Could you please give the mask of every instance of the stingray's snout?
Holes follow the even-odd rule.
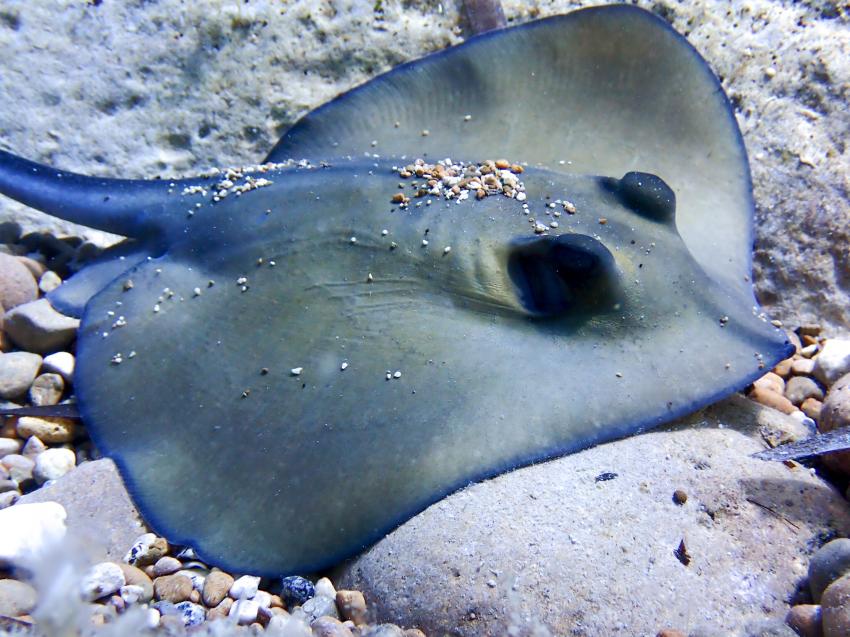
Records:
[[[508,258],[508,273],[515,286],[520,303],[531,316],[542,318],[567,317],[581,320],[610,309],[620,300],[620,275],[613,255],[601,241],[588,235],[578,234],[566,234],[558,236],[543,236],[516,242]]]

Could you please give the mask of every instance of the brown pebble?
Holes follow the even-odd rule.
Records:
[[[518,164],[514,164],[510,166],[510,171],[516,174],[520,174],[524,172],[524,170],[522,166]]]
[[[801,337],[801,341],[804,347],[811,345],[818,345],[818,339],[814,336],[803,334]]]
[[[313,637],[353,637],[352,631],[341,623],[338,619],[328,616],[323,616],[316,619],[311,625],[312,633]]]
[[[785,388],[785,381],[778,375],[772,372],[768,372],[768,373],[755,381],[754,380],[753,386],[770,390],[783,395]]]
[[[202,597],[205,605],[209,608],[213,608],[219,605],[226,596],[234,582],[234,578],[230,575],[221,571],[212,571],[205,578]]]
[[[16,428],[18,436],[25,439],[35,435],[45,443],[61,443],[70,442],[76,437],[77,425],[74,420],[63,418],[44,418],[25,416],[21,416],[18,420]]]
[[[29,396],[32,404],[38,406],[45,406],[56,405],[61,399],[65,386],[64,380],[60,375],[53,373],[44,373],[35,378],[29,390]]]
[[[281,597],[278,595],[271,595],[270,608],[286,608]]]
[[[815,365],[815,361],[807,358],[800,358],[793,361],[791,368],[791,373],[795,375],[812,375]]]
[[[749,394],[749,398],[761,404],[775,409],[781,412],[789,415],[796,411],[796,407],[783,395],[774,391],[760,387],[754,387]]]
[[[820,421],[823,404],[822,402],[814,398],[806,398],[800,406],[801,410],[810,418],[818,422]]]
[[[850,575],[845,575],[828,585],[821,598],[821,617],[824,637],[845,637],[850,635]]]
[[[790,375],[793,363],[792,359],[786,359],[781,361],[774,367],[773,372],[777,375],[785,379]]]
[[[394,194],[391,199],[392,203],[403,203],[406,197],[405,197],[404,193],[399,192],[399,193]]]
[[[6,311],[34,300],[38,297],[38,289],[36,280],[30,270],[15,257],[4,253],[0,253],[0,303]]]
[[[789,610],[784,621],[801,637],[821,637],[822,633],[822,628],[821,607],[818,605],[804,604],[794,606]]]
[[[336,601],[337,607],[342,617],[352,621],[357,625],[366,624],[366,604],[364,596],[360,591],[354,590],[338,590],[336,596]]]
[[[838,379],[832,386],[823,402],[819,416],[817,420],[819,430],[824,433],[843,427],[850,426],[850,372]],[[822,460],[825,464],[834,470],[839,471],[845,474],[850,474],[850,451],[842,451],[823,455]]]
[[[191,579],[181,574],[174,574],[156,578],[153,583],[154,587],[154,593],[157,599],[177,603],[189,600],[193,587]]]
[[[495,167],[501,170],[503,170],[508,169],[511,165],[509,161],[505,159],[499,159],[495,161]]]
[[[417,628],[406,629],[403,633],[404,637],[426,637],[424,632]]]
[[[819,336],[822,329],[820,325],[816,324],[808,324],[806,325],[801,325],[798,330],[798,333],[802,336]]]
[[[189,601],[193,603],[198,604],[201,600],[201,595],[197,590],[193,589],[189,597]]]
[[[688,497],[686,492],[681,489],[677,489],[673,494],[673,502],[679,505],[682,505],[687,502]]]
[[[140,601],[145,603],[150,601],[153,596],[153,583],[150,577],[143,571],[137,567],[126,563],[117,563],[124,575],[126,585],[132,585],[139,586],[144,590]]]
[[[674,629],[663,629],[658,632],[656,637],[688,637],[684,632]]]
[[[602,217],[604,218],[598,218],[598,223],[601,225],[606,225],[608,221],[607,218]]]
[[[230,610],[234,602],[234,600],[228,597],[226,597],[216,606],[208,611],[207,616],[207,620],[210,621],[218,619],[224,619],[228,618]]]

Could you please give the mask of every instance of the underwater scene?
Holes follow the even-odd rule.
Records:
[[[850,636],[850,6],[836,0],[595,0],[204,0],[1,0],[0,10],[0,634],[42,637],[181,635],[300,637]]]

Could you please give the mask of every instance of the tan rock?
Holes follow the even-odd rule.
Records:
[[[127,585],[133,585],[141,587],[144,591],[139,601],[144,602],[149,602],[153,597],[154,592],[152,580],[142,570],[135,566],[121,562],[119,564],[124,575]]]
[[[157,599],[177,603],[189,600],[193,588],[191,579],[181,574],[174,574],[156,578],[153,582],[154,594]]]
[[[818,422],[821,417],[823,403],[815,398],[807,398],[800,406],[801,410],[810,418]]]
[[[759,388],[773,391],[780,394],[784,393],[785,385],[785,381],[778,375],[772,372],[769,372],[757,380],[753,384],[754,388]]]
[[[345,619],[353,621],[357,625],[361,625],[367,622],[366,616],[367,608],[364,596],[359,590],[338,590],[336,594],[336,603],[341,616]]]
[[[792,359],[785,359],[777,364],[772,371],[777,375],[784,379],[785,379],[791,374],[792,364]]]
[[[753,400],[761,404],[772,408],[786,414],[790,414],[796,411],[796,407],[783,395],[762,385],[756,385],[748,395]]]
[[[207,620],[211,621],[219,619],[227,619],[234,601],[234,600],[226,596],[218,605],[208,611]]]
[[[74,420],[63,418],[43,418],[28,416],[21,416],[18,420],[16,429],[18,436],[25,439],[31,436],[36,436],[45,443],[62,443],[74,441],[77,431],[77,425]]]
[[[20,305],[37,299],[38,291],[36,281],[29,269],[15,257],[0,252],[0,303],[7,311]]]
[[[828,586],[821,599],[821,614],[824,637],[847,637],[850,633],[850,574],[843,576]]]
[[[153,566],[154,575],[158,577],[168,575],[174,574],[182,568],[182,563],[178,559],[171,556],[164,556],[159,558]]]
[[[795,375],[812,375],[815,365],[814,360],[807,358],[799,358],[794,360],[791,367],[791,373]]]
[[[230,575],[216,569],[208,574],[204,582],[202,598],[205,605],[209,608],[214,608],[218,606],[227,595],[234,582],[234,578]]]
[[[804,604],[794,606],[790,609],[786,617],[786,622],[796,633],[802,637],[821,637],[822,633],[821,605]]]

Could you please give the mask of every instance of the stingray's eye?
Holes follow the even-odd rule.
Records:
[[[608,309],[616,302],[619,275],[613,255],[601,242],[591,236],[578,234],[566,234],[558,236],[544,236],[515,242],[508,259],[508,273],[516,288],[519,301],[530,314],[540,317],[551,317],[569,314],[577,318]]]
[[[675,194],[665,181],[654,174],[638,172],[628,172],[621,180],[611,179],[604,180],[604,186],[610,190],[619,198],[621,203],[643,217],[660,222],[672,222],[675,217],[676,199]]]

